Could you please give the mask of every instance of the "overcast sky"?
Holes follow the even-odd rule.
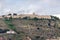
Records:
[[[53,15],[60,16],[60,0],[0,0],[0,15],[7,14],[10,12],[11,13],[19,13],[17,14],[24,13],[31,13],[35,12],[36,14],[45,15]]]

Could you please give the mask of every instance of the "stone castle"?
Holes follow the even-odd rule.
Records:
[[[33,17],[42,18],[47,19],[51,19],[51,16],[49,15],[38,15],[34,13],[32,14],[26,14],[14,15],[6,15],[3,17],[8,17],[8,18],[12,16],[12,18],[21,18],[26,17],[35,18]],[[0,18],[3,18],[1,15]]]

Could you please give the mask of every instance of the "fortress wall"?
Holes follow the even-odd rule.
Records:
[[[40,18],[51,19],[51,16],[49,15],[39,15],[27,14],[19,14],[21,15],[16,15],[11,17],[14,18],[20,18],[27,17],[34,18],[35,17]],[[12,16],[7,16],[9,15],[5,16],[6,17],[8,18]],[[1,16],[0,18],[2,18]]]
[[[25,14],[27,15],[20,15],[21,18],[26,17],[34,18],[35,17],[40,18],[51,19],[51,16],[47,15],[29,15]]]

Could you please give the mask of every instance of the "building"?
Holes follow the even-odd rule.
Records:
[[[37,15],[33,13],[34,14],[22,14],[18,15],[20,16],[20,18],[26,17],[35,18],[33,17],[42,18],[47,19],[51,19],[51,16],[49,15]]]
[[[21,18],[25,17],[34,18],[34,17],[41,18],[47,19],[51,19],[51,16],[49,15],[38,15],[34,13],[32,14],[26,14],[14,15],[5,15],[5,18],[6,16],[9,20],[10,17],[15,18]]]

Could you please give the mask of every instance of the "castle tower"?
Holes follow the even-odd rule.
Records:
[[[35,15],[35,12],[33,12],[33,15]]]

